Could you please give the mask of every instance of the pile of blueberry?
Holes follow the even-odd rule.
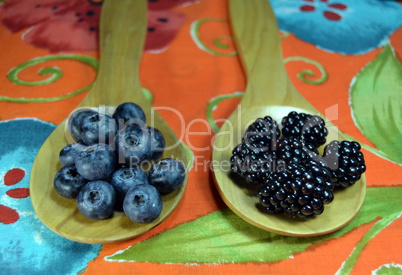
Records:
[[[119,105],[111,116],[91,109],[79,109],[72,113],[68,120],[68,130],[75,141],[67,145],[60,151],[59,158],[62,167],[54,177],[54,186],[57,193],[68,199],[76,200],[79,211],[86,217],[93,220],[98,220],[112,217],[114,211],[123,211],[134,222],[140,224],[149,223],[157,219],[161,212],[163,205],[162,196],[172,192],[180,187],[184,180],[186,172],[182,163],[178,160],[171,158],[160,159],[165,149],[166,144],[163,134],[156,128],[146,125],[146,117],[140,106],[130,101]]]
[[[281,129],[276,121],[268,116],[256,120],[246,129],[241,142],[233,149],[231,159],[231,168],[233,173],[238,176],[248,185],[258,186],[257,195],[259,199],[259,207],[269,214],[282,214],[294,218],[309,219],[324,212],[324,205],[333,202],[335,189],[348,188],[361,178],[366,169],[365,163],[360,144],[354,141],[332,141],[325,146],[321,156],[317,148],[325,144],[328,133],[324,120],[318,116],[292,111],[281,120]]]

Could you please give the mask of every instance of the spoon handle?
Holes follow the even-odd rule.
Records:
[[[100,66],[95,83],[91,91],[81,105],[96,104],[104,104],[115,105],[135,99],[139,103],[149,104],[141,92],[141,87],[139,79],[139,67],[141,56],[143,52],[146,33],[147,19],[147,4],[145,0],[108,0],[103,2],[101,15],[99,40],[100,52]]]
[[[231,23],[234,34],[236,46],[247,78],[247,84],[246,91],[242,102],[243,106],[251,105],[254,106],[277,105],[298,105],[297,100],[305,101],[300,94],[296,91],[288,78],[282,57],[282,53],[278,28],[275,16],[268,0],[255,0],[251,1],[237,0],[230,0],[230,11]]]

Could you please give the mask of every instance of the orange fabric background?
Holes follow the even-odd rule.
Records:
[[[168,101],[169,106],[179,110],[185,119],[186,125],[197,119],[205,119],[205,109],[210,99],[220,94],[229,94],[239,91],[244,91],[246,82],[238,56],[218,57],[201,51],[195,45],[189,34],[189,30],[193,21],[203,18],[223,18],[229,20],[226,3],[222,1],[201,1],[194,10],[184,7],[175,9],[186,14],[187,18],[185,23],[167,51],[159,54],[144,54],[141,70],[141,79],[144,86],[152,91],[154,98],[154,106],[165,106]],[[189,265],[177,264],[165,265],[149,263],[115,263],[105,262],[103,258],[182,223],[207,214],[224,206],[215,189],[210,171],[194,167],[190,174],[189,183],[183,200],[173,215],[158,227],[139,237],[121,244],[105,245],[98,259],[89,264],[86,274],[96,274],[105,270],[118,270],[119,273],[128,274],[133,272],[148,273],[183,274],[181,273],[202,274],[209,272],[216,274],[310,274],[314,269],[321,274],[334,274],[372,224],[366,225],[351,232],[340,240],[332,240],[324,245],[314,246],[297,258],[265,264],[257,263],[209,265]],[[325,114],[325,109],[337,104],[339,117],[333,121],[340,129],[364,143],[370,144],[355,125],[351,117],[347,91],[351,80],[366,64],[377,56],[381,49],[359,56],[346,56],[320,51],[313,45],[303,42],[291,35],[282,41],[283,56],[303,56],[320,62],[327,71],[329,76],[328,81],[320,85],[309,85],[297,79],[297,73],[306,67],[314,71],[320,77],[317,69],[302,62],[289,62],[286,67],[292,81],[298,90],[321,112]],[[382,232],[382,240],[370,244],[354,268],[354,274],[368,274],[382,262],[401,262],[402,257],[397,246],[393,245],[391,240],[397,240],[400,233],[400,220]],[[368,168],[366,174],[368,186],[400,185],[401,181],[394,175],[402,174],[402,167],[364,150]],[[205,42],[211,41],[217,36],[231,33],[229,25],[221,22],[208,22],[214,27],[199,30]],[[240,100],[233,99],[222,103],[214,113],[215,119],[228,117]],[[191,147],[189,143],[202,147],[211,145],[212,133],[209,137],[193,137],[185,142]],[[182,133],[177,118],[173,115],[160,113],[176,131],[179,137]],[[210,157],[211,150],[201,152],[194,152],[196,158],[207,161]],[[392,37],[392,41],[399,42],[402,38],[400,31]],[[206,127],[199,125],[197,131],[207,131]],[[396,50],[402,50],[396,43],[392,43]],[[375,251],[388,251],[385,255]],[[347,62],[348,66],[337,66]]]
[[[143,86],[152,92],[154,99],[153,106],[158,107],[168,106],[179,111],[184,119],[184,125],[176,114],[166,111],[160,111],[161,115],[190,148],[206,148],[206,150],[193,150],[196,162],[189,175],[189,182],[182,201],[175,212],[165,221],[157,227],[138,237],[122,243],[104,245],[98,257],[90,263],[83,274],[149,274],[153,273],[166,274],[205,274],[209,272],[215,274],[231,273],[236,274],[310,274],[314,271],[324,274],[334,274],[352,251],[357,243],[374,223],[369,223],[353,230],[341,238],[328,241],[325,245],[315,245],[296,257],[277,262],[237,264],[164,264],[104,261],[105,257],[181,224],[188,222],[225,207],[214,185],[211,172],[204,164],[208,164],[211,156],[211,144],[214,134],[206,122],[206,109],[210,100],[218,95],[244,91],[246,83],[238,57],[212,55],[199,49],[190,35],[191,24],[196,20],[204,18],[216,18],[229,20],[227,1],[202,0],[195,6],[179,7],[172,10],[186,14],[186,20],[174,40],[164,52],[156,54],[145,52],[141,63],[140,78]],[[297,73],[304,69],[311,69],[320,77],[318,70],[312,66],[302,62],[290,62],[286,65],[290,78],[296,87],[320,112],[325,114],[327,109],[334,106],[337,111],[332,121],[341,130],[363,143],[373,146],[363,135],[353,122],[348,101],[348,91],[352,80],[363,67],[377,56],[382,49],[374,50],[366,54],[355,56],[347,56],[318,50],[315,46],[302,41],[291,34],[282,41],[283,53],[284,57],[301,56],[318,61],[328,72],[329,79],[321,85],[310,85],[297,79]],[[84,64],[70,60],[47,62],[46,66],[60,66],[64,74],[62,79],[50,85],[26,87],[12,84],[5,77],[9,69],[35,57],[49,55],[48,51],[29,46],[20,39],[21,32],[0,37],[0,44],[7,44],[8,48],[3,45],[2,60],[0,66],[0,81],[3,95],[13,97],[48,97],[62,95],[91,84],[96,76],[95,70]],[[391,262],[402,263],[402,253],[396,244],[401,235],[402,220],[398,219],[378,235],[364,250],[353,270],[353,274],[368,274],[382,264]],[[47,103],[20,103],[0,102],[0,116],[3,121],[19,117],[33,117],[58,124],[74,109],[85,96],[86,92],[68,99]],[[367,164],[366,178],[368,187],[402,185],[400,178],[402,167],[363,149]],[[207,22],[200,30],[203,42],[209,43],[218,36],[231,34],[228,22]],[[215,120],[228,117],[240,99],[232,99],[221,103],[214,113]],[[402,29],[392,35],[391,42],[400,59],[402,50]],[[37,73],[38,66],[22,72],[21,78],[29,80],[41,80]],[[76,53],[98,58],[97,51],[88,53]],[[230,52],[235,49],[233,42],[228,42],[232,45],[224,51]],[[193,132],[205,132],[207,135],[189,135]]]

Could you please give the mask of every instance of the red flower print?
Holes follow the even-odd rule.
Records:
[[[20,217],[17,211],[7,206],[0,204],[0,223],[7,224],[15,223]],[[24,178],[25,174],[24,170],[17,168],[15,168],[10,170],[5,174],[4,179],[4,186],[12,186],[18,183]],[[29,188],[15,188],[7,191],[6,194],[9,197],[17,199],[20,199],[29,197]]]
[[[97,30],[101,4],[91,1],[83,0],[9,0],[1,7],[3,14],[3,25],[12,32],[16,32],[27,29],[22,36],[23,40],[30,44],[40,48],[45,48],[52,52],[65,51],[88,51],[97,49]]]
[[[2,23],[9,31],[14,32],[24,31],[21,38],[27,43],[36,47],[48,49],[51,52],[93,51],[98,49],[98,25],[101,8],[102,0],[9,0],[0,7],[0,11],[3,15]],[[149,0],[148,32],[145,50],[159,51],[165,48],[173,40],[185,19],[183,14],[176,12],[169,11],[168,9],[181,5],[186,5],[195,2],[195,0]]]
[[[148,23],[147,38],[145,44],[145,49],[149,50],[156,51],[164,50],[168,45],[174,38],[178,30],[185,20],[185,16],[182,14],[177,12],[165,11],[161,10],[159,11],[153,11],[149,13],[148,18]]]
[[[174,8],[178,6],[185,6],[191,4],[200,2],[200,0],[148,0],[148,6],[150,10],[166,10]]]
[[[329,5],[328,0],[303,0],[303,2],[309,2],[304,4],[300,7],[300,11],[305,12],[313,12],[317,10],[319,5],[323,5],[320,3],[325,3],[326,8],[325,6],[323,13],[324,17],[332,21],[338,21],[342,19],[342,17],[339,13],[347,9],[347,6],[341,3],[336,3],[330,4]]]

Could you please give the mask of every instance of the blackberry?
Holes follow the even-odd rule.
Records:
[[[283,127],[282,132],[283,137],[292,137],[299,138],[307,144],[313,145],[316,149],[321,145],[323,145],[326,141],[326,136],[328,135],[328,131],[325,125],[325,121],[320,117],[316,115],[311,115],[303,113],[298,113],[293,111],[283,118],[281,123]]]
[[[360,151],[361,147],[359,143],[354,141],[341,141],[341,142],[334,140],[325,146],[324,150],[323,159],[327,165],[330,169],[332,174],[332,181],[335,187],[341,187],[346,188],[352,185],[361,178],[361,175],[365,172],[366,168],[364,157],[363,153]]]
[[[252,124],[248,126],[242,138],[242,142],[233,149],[231,158],[230,159],[232,171],[241,177],[249,184],[255,185],[262,184],[264,180],[275,168],[275,152],[272,150],[276,143],[276,142],[280,135],[280,130],[276,121],[267,115],[266,117],[256,119]]]
[[[267,213],[275,214],[282,213],[287,216],[305,219],[309,219],[324,212],[324,204],[329,204],[334,199],[333,190],[333,185],[331,181],[331,175],[329,171],[318,163],[311,159],[297,163],[293,162],[286,166],[284,170],[271,173],[263,185],[258,190],[257,195],[260,201],[260,204]]]
[[[307,144],[297,138],[289,137],[291,138],[285,138],[278,140],[278,141],[275,147],[277,158],[281,160],[285,163],[292,163],[290,162],[299,163],[305,160],[310,159],[314,159],[318,158],[318,150],[311,145],[312,144]]]
[[[248,144],[269,150],[270,150],[275,143],[277,139],[279,139],[281,133],[278,125],[276,121],[269,116],[264,117],[256,119],[252,124],[248,126],[245,132],[243,137],[242,142]]]
[[[246,183],[254,185],[258,185],[263,183],[265,178],[275,169],[275,154],[268,150],[262,150],[261,148],[255,147],[249,143],[241,143],[233,149],[231,159],[230,157],[231,167],[232,171],[244,179]]]

